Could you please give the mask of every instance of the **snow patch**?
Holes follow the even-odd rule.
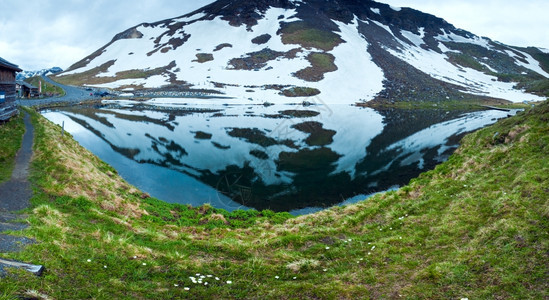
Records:
[[[172,20],[175,21],[170,24],[172,24],[176,22],[190,22],[195,21],[204,17],[208,15],[202,12],[200,13],[199,13],[186,17],[176,18]]]
[[[380,27],[384,29],[392,35],[393,35],[392,31],[389,26],[383,24],[377,21],[373,20],[370,20],[374,23]]]
[[[401,30],[401,34],[407,39],[411,42],[416,46],[419,47],[423,44],[424,44],[423,38],[425,34],[424,32],[424,28],[420,28],[420,35],[417,35],[409,31]]]
[[[549,49],[537,47],[537,49],[544,53],[549,54]]]
[[[545,99],[535,95],[528,94],[521,90],[514,89],[515,83],[498,82],[496,77],[483,73],[473,69],[455,66],[448,61],[446,55],[441,55],[435,52],[423,49],[414,45],[410,45],[404,41],[398,40],[403,47],[402,51],[396,51],[392,49],[386,48],[389,53],[409,63],[409,64],[434,78],[466,88],[468,93],[504,99],[515,102],[520,102],[526,100],[539,101]],[[467,42],[466,38],[458,39],[459,36],[445,33],[449,41],[451,36],[454,41]],[[480,39],[473,39],[469,42],[482,45],[484,40]],[[439,39],[443,39],[439,35]]]
[[[452,32],[448,33],[447,32],[443,30],[444,34],[436,36],[435,39],[445,42],[467,43],[481,46],[490,50],[493,47],[489,44],[490,40],[486,38],[483,38],[476,36],[469,38],[458,35]]]
[[[379,15],[381,15],[380,9],[378,8],[370,8],[371,11]]]
[[[457,50],[453,50],[448,48],[443,44],[445,43],[439,42],[438,44],[438,48],[444,53],[450,52],[455,53],[461,53],[461,51]]]
[[[512,51],[508,50],[504,50],[510,57],[514,59],[515,64],[524,67],[533,71],[547,78],[549,78],[549,73],[543,70],[539,62],[535,59],[529,54],[521,51],[515,50],[514,51],[518,52],[527,58],[524,59],[528,62],[526,63],[520,60],[524,58],[522,58]]]

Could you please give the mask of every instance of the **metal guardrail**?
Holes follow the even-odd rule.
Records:
[[[45,267],[41,265],[34,265],[20,262],[2,259],[0,257],[0,265],[8,267],[22,269],[31,273],[37,276],[41,276],[43,272],[45,269]]]
[[[0,121],[5,121],[10,119],[10,118],[18,113],[18,111],[17,107],[13,105],[14,106],[8,106],[1,109],[0,110]]]

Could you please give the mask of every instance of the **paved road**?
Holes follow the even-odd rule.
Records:
[[[66,103],[76,103],[87,100],[100,99],[100,97],[94,96],[90,96],[91,91],[88,91],[83,88],[71,86],[64,85],[56,82],[46,76],[42,76],[43,80],[51,84],[57,85],[62,88],[66,92],[65,96],[39,99],[20,100],[20,104],[24,106],[29,106],[44,105],[63,102]]]

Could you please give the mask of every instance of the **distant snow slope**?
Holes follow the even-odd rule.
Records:
[[[17,73],[16,78],[16,80],[24,80],[35,76],[50,75],[58,73],[63,71],[61,68],[57,67],[52,67],[54,68],[31,71],[24,71]]]

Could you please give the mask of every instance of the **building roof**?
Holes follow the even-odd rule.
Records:
[[[24,81],[19,80],[15,82],[18,84],[24,86],[30,89],[37,89],[39,88],[32,85],[31,84]]]
[[[18,66],[7,61],[0,57],[0,67],[4,67],[15,71],[16,72],[20,72],[22,71]]]

